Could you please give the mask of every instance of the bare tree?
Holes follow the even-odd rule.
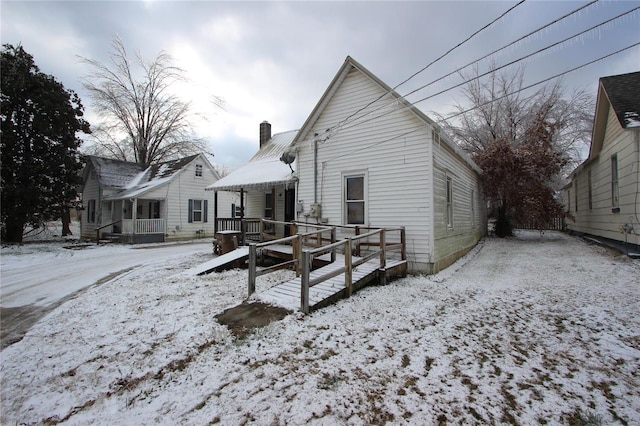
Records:
[[[581,162],[588,148],[592,129],[594,105],[592,98],[582,89],[566,96],[562,80],[544,86],[533,93],[524,91],[524,67],[511,74],[492,72],[487,80],[466,76],[466,80],[471,80],[464,92],[466,103],[455,105],[455,111],[451,115],[459,115],[460,119],[456,123],[449,119],[444,126],[464,150],[474,155],[484,151],[488,144],[499,139],[507,141],[516,146],[524,140],[524,135],[541,120],[554,125],[553,145],[555,149],[565,154],[569,161],[567,167],[573,168]],[[476,69],[475,76],[480,74]]]
[[[102,122],[94,127],[94,135],[97,142],[96,149],[97,153],[128,161],[133,161],[144,166],[198,152],[208,152],[206,141],[195,136],[192,123],[191,103],[179,98],[174,91],[175,84],[186,81],[184,70],[172,64],[172,57],[165,52],[160,52],[153,61],[146,62],[139,52],[131,60],[121,39],[115,37],[112,43],[112,50],[109,55],[110,61],[106,64],[86,58],[80,58],[82,62],[92,67],[92,72],[83,78],[83,86],[89,93]],[[213,96],[215,107],[222,108],[222,99]]]
[[[583,90],[565,98],[561,81],[545,86],[531,94],[524,93],[524,68],[520,69],[512,75],[491,73],[486,81],[472,78],[466,89],[467,105],[456,105],[457,111],[450,116],[460,116],[456,124],[448,120],[444,126],[462,148],[468,152],[481,168],[485,199],[489,202],[492,209],[491,213],[497,218],[496,233],[500,236],[511,235],[514,222],[529,223],[533,222],[541,228],[562,212],[562,207],[554,195],[562,185],[562,174],[580,163],[591,138],[593,103]]]

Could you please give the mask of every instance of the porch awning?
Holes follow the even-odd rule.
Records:
[[[297,181],[297,176],[289,167],[278,159],[266,158],[250,162],[234,171],[206,188],[209,191],[231,191],[236,192],[242,189],[247,190],[266,190],[276,186],[288,186]]]

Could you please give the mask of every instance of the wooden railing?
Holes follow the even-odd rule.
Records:
[[[304,314],[309,313],[309,291],[311,287],[341,274],[345,273],[345,285],[347,298],[351,295],[353,290],[353,269],[377,257],[379,258],[378,270],[382,272],[380,276],[381,284],[386,284],[386,270],[394,267],[401,266],[406,274],[406,237],[404,227],[396,228],[367,228],[369,232],[362,233],[363,226],[356,230],[351,227],[345,227],[353,230],[356,234],[336,242],[336,226],[329,227],[321,225],[297,222],[290,224],[297,233],[291,236],[260,243],[249,243],[249,258],[248,297],[255,292],[256,277],[281,269],[292,267],[296,270],[297,275],[301,275],[301,310]],[[292,244],[292,259],[288,261],[257,271],[258,250],[278,244]],[[310,275],[314,259],[327,253],[331,253],[331,263],[336,262],[336,251],[344,252],[344,265],[312,279]],[[400,234],[394,239],[400,242],[390,243],[387,240],[389,234],[396,233]],[[389,252],[399,252],[396,259],[390,261]],[[360,246],[367,248],[366,255],[360,256]],[[310,232],[299,232],[301,228],[317,228]],[[352,254],[358,252],[355,261]],[[330,237],[322,236],[329,233]]]
[[[288,237],[257,243],[249,243],[249,249],[248,296],[251,296],[255,291],[256,277],[273,272],[277,270],[291,267],[296,270],[296,275],[299,275],[301,271],[300,266],[301,249],[305,244],[305,240],[311,238],[312,240],[323,239],[321,234],[329,232],[335,237],[335,229],[326,227],[320,227],[314,231],[303,233],[298,233],[296,223],[280,222],[292,226],[292,232],[295,234]],[[278,245],[288,245],[289,243],[292,247],[292,259],[289,261],[282,262],[272,266],[264,268],[259,271],[257,269],[258,249],[266,249]],[[335,250],[332,254],[332,261],[335,261]]]

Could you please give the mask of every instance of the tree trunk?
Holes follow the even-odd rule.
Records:
[[[495,233],[497,237],[503,238],[513,236],[513,224],[511,223],[511,219],[508,214],[508,209],[506,205],[502,205],[498,207],[496,226],[495,224]]]
[[[62,232],[61,234],[63,237],[72,235],[72,232],[70,228],[71,219],[70,210],[68,207],[62,207],[61,215],[62,225]]]
[[[22,243],[24,228],[24,223],[20,220],[11,219],[7,219],[3,232],[3,236],[4,242],[11,243]]]

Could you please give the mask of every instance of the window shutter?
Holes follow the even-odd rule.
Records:
[[[204,200],[203,211],[203,221],[205,224],[208,220],[207,221],[208,205],[208,200]]]
[[[188,223],[192,223],[193,221],[193,199],[189,199],[188,202]]]

